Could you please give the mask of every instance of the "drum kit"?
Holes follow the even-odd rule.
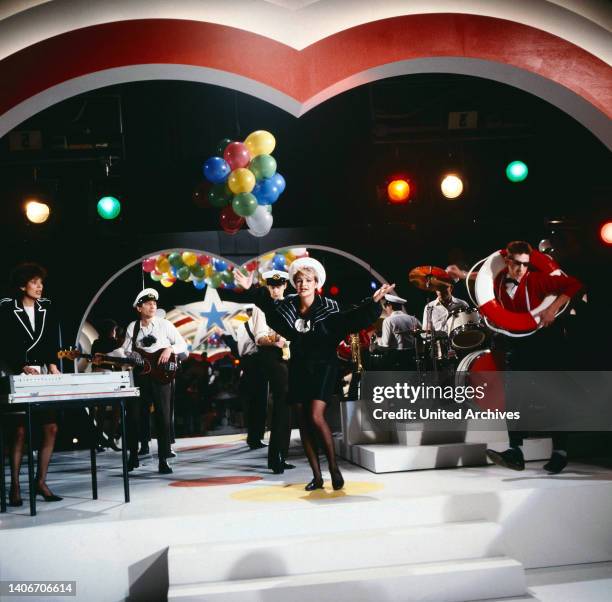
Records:
[[[474,362],[484,353],[489,353],[487,346],[489,336],[484,320],[476,308],[467,306],[450,307],[447,318],[441,330],[430,328],[433,306],[429,304],[425,328],[414,330],[416,371],[432,370],[457,371],[460,366],[462,370],[470,371],[470,362],[465,363],[468,357]],[[417,266],[409,272],[409,281],[419,289],[432,293],[446,291],[453,283],[452,279],[444,269],[433,266]]]

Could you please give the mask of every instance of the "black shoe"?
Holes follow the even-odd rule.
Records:
[[[174,458],[178,457],[177,456],[177,453],[173,450],[172,449],[169,453],[169,457]]]
[[[523,453],[519,448],[510,448],[503,452],[499,452],[488,449],[486,453],[489,458],[496,464],[516,471],[522,471],[525,467]]]
[[[121,451],[121,448],[117,446],[114,440],[113,439],[109,439],[108,444],[107,442],[106,447],[111,449],[114,451]]]
[[[283,462],[283,468],[286,470],[295,469],[296,467],[295,465],[285,462]]]
[[[308,491],[312,491],[318,489],[323,489],[324,487],[324,482],[322,478],[321,477],[317,478],[315,477],[305,486],[305,490]]]
[[[52,502],[61,501],[63,498],[59,496],[55,495],[50,492],[50,489],[48,494],[44,493],[39,485],[37,485],[36,488],[36,494],[42,496],[45,502]]]
[[[150,451],[148,445],[142,445],[139,450],[138,453],[139,456],[149,455],[150,453]]]
[[[173,472],[172,468],[168,465],[167,461],[165,459],[159,461],[158,470],[160,474],[169,474],[173,473]]]
[[[135,469],[139,467],[139,461],[138,454],[131,451],[128,460],[128,472],[130,472]]]
[[[267,447],[264,443],[260,441],[255,441],[257,442],[247,442],[247,444],[251,450],[255,450]]]
[[[332,484],[333,490],[339,490],[343,488],[345,483],[342,475],[339,469],[332,471],[330,469],[330,473]]]
[[[549,460],[543,467],[544,470],[550,474],[558,474],[566,467],[568,463],[567,456],[556,452],[553,452]]]
[[[102,445],[96,445],[96,453],[101,454],[101,453],[106,451],[106,448]]]
[[[8,506],[15,507],[19,507],[23,505],[23,501],[21,497],[14,494],[14,493],[13,488],[9,489],[9,497]]]

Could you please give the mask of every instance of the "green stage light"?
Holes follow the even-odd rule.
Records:
[[[98,201],[97,206],[97,211],[100,217],[107,220],[111,220],[116,218],[119,214],[121,210],[121,205],[120,201],[116,198],[111,196],[104,196]]]
[[[526,179],[528,172],[528,167],[524,162],[520,161],[514,161],[509,163],[506,169],[506,175],[508,179],[512,182],[520,182]]]

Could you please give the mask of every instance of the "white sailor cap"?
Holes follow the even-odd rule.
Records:
[[[322,264],[316,259],[309,257],[302,257],[304,258],[299,258],[292,262],[289,269],[289,277],[292,284],[295,288],[295,276],[297,272],[304,268],[309,268],[315,271],[317,279],[317,285],[320,289],[324,284],[326,279],[326,273]]]
[[[408,301],[396,295],[390,294],[389,295],[388,293],[384,295],[385,300],[391,303],[400,304],[404,304]]]
[[[289,281],[289,274],[284,271],[273,269],[262,273],[262,276],[268,285],[281,285]]]
[[[147,301],[152,300],[158,301],[159,296],[158,292],[152,288],[144,288],[136,297],[133,304],[133,307],[137,307],[139,305]]]

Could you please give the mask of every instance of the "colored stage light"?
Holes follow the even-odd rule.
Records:
[[[604,243],[608,245],[612,245],[612,221],[609,221],[602,225],[600,231],[600,235],[601,239]]]
[[[371,281],[370,285],[371,289],[376,290],[378,287],[378,285],[376,281]]]
[[[406,180],[402,179],[397,179],[390,182],[387,187],[387,192],[390,203],[399,204],[404,203],[408,200],[410,193],[410,185]]]
[[[447,174],[443,179],[441,183],[441,189],[442,193],[445,197],[450,199],[454,199],[460,196],[463,191],[463,182],[460,177],[454,174]]]
[[[339,289],[336,285],[332,285],[329,290],[331,296],[337,296],[339,293]]]
[[[528,174],[528,167],[524,162],[520,161],[514,161],[509,163],[506,169],[506,175],[508,179],[512,182],[520,182],[526,179]]]
[[[121,210],[121,205],[120,201],[116,198],[112,196],[105,196],[100,198],[97,204],[97,211],[100,217],[107,220],[111,220],[116,218],[119,214]]]
[[[27,219],[31,222],[37,224],[41,224],[45,222],[49,217],[50,213],[50,209],[48,205],[44,203],[35,200],[31,200],[26,202],[25,209]]]

